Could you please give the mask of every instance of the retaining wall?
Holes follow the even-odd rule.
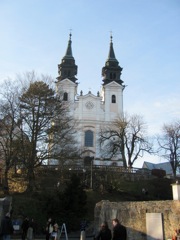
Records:
[[[150,237],[152,236],[147,236],[146,229],[146,213],[161,213],[163,221],[162,220],[164,238],[160,240],[168,239],[172,239],[172,235],[175,229],[180,228],[180,200],[153,201],[131,202],[111,202],[106,200],[102,200],[102,201],[96,204],[95,209],[95,215],[94,213],[95,218],[94,220],[95,232],[97,232],[101,223],[104,221],[108,222],[110,228],[112,229],[112,218],[118,218],[122,224],[127,227],[128,236],[128,240],[137,240],[156,239]]]

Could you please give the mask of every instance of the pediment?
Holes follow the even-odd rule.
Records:
[[[70,85],[74,86],[75,85],[76,87],[77,83],[75,83],[69,79],[67,78],[66,78],[62,80],[58,83],[65,86]]]
[[[121,85],[121,87],[123,86],[115,81],[113,81],[109,83],[103,86],[106,87],[120,87]]]

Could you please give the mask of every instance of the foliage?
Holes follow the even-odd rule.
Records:
[[[86,200],[87,196],[80,183],[80,179],[75,175],[72,175],[70,182],[67,185],[64,191],[63,192],[58,190],[58,188],[54,191],[46,191],[41,193],[35,194],[36,198],[41,204],[38,211],[43,213],[43,214],[46,220],[50,217],[59,224],[62,225],[65,221],[67,229],[72,230],[76,229],[79,227],[81,219],[85,216],[86,212]]]
[[[70,181],[70,182],[65,190],[64,195],[65,196],[64,201],[64,209],[67,211],[74,212],[76,213],[76,217],[80,217],[84,215],[86,212],[86,207],[85,209],[86,201],[86,195],[80,182],[80,178],[77,177],[76,174],[72,174]]]
[[[20,87],[20,90],[14,87],[10,88],[6,85],[7,90],[3,95],[2,93],[3,99],[0,106],[1,110],[1,116],[0,147],[0,151],[3,152],[2,157],[5,163],[5,181],[8,189],[8,171],[14,165],[16,173],[17,167],[26,170],[26,177],[28,181],[27,191],[32,192],[36,189],[35,173],[35,169],[42,165],[45,161],[49,161],[50,159],[57,160],[61,167],[62,173],[63,175],[63,166],[67,160],[77,157],[78,153],[74,139],[74,122],[73,118],[69,116],[68,108],[69,106],[62,100],[62,96],[56,94],[54,89],[52,89],[47,83],[50,76],[42,76],[41,81],[39,78],[34,72],[25,75],[24,80],[25,84]]]
[[[79,229],[81,219],[85,217],[86,211],[86,193],[81,186],[78,177],[72,175],[71,181],[67,185],[64,192],[62,192],[57,189],[56,190],[37,192],[29,197],[26,193],[13,195],[13,210],[14,208],[13,214],[14,218],[24,218],[24,216],[28,216],[34,219],[37,224],[38,229],[37,230],[39,235],[42,231],[46,224],[46,220],[50,217],[56,222],[60,225],[66,222],[66,226],[69,231],[72,230]],[[72,192],[69,190],[73,190]],[[70,188],[73,187],[73,189]]]
[[[158,177],[158,178],[162,178],[166,176],[166,171],[162,169],[152,169],[151,172],[152,175]]]
[[[106,191],[103,193],[97,190],[95,191],[91,189],[87,190],[84,192],[78,182],[79,181],[77,177],[72,176],[71,181],[67,185],[65,191],[61,192],[57,189],[54,192],[54,189],[33,194],[30,198],[26,193],[13,195],[13,218],[22,217],[27,215],[30,217],[34,218],[38,225],[38,234],[42,233],[42,230],[46,223],[47,218],[50,216],[54,218],[59,224],[66,223],[68,231],[79,230],[81,220],[85,218],[89,221],[94,221],[94,209],[96,204],[102,200],[108,200],[112,202],[127,201],[137,201],[160,200],[172,200],[172,187],[171,189],[172,179],[158,179],[134,181],[118,180],[117,182],[115,179],[111,183],[113,191],[109,192]],[[147,195],[142,194],[142,188],[146,189],[148,193]],[[75,199],[75,205],[73,202]]]

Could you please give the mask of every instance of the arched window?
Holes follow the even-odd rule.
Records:
[[[88,147],[93,147],[93,132],[91,130],[87,130],[85,133],[85,146]]]
[[[66,92],[64,92],[63,99],[64,101],[68,101],[68,93]]]
[[[116,96],[114,95],[112,95],[112,103],[116,103]]]

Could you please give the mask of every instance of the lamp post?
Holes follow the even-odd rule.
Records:
[[[91,162],[91,172],[90,185],[91,190],[92,188],[92,184],[93,186],[92,179],[92,159]]]
[[[90,187],[92,190],[93,186],[93,161],[94,157],[91,158],[91,163],[90,176]]]
[[[86,186],[85,179],[86,168],[85,170],[83,167],[83,182],[84,188]]]

